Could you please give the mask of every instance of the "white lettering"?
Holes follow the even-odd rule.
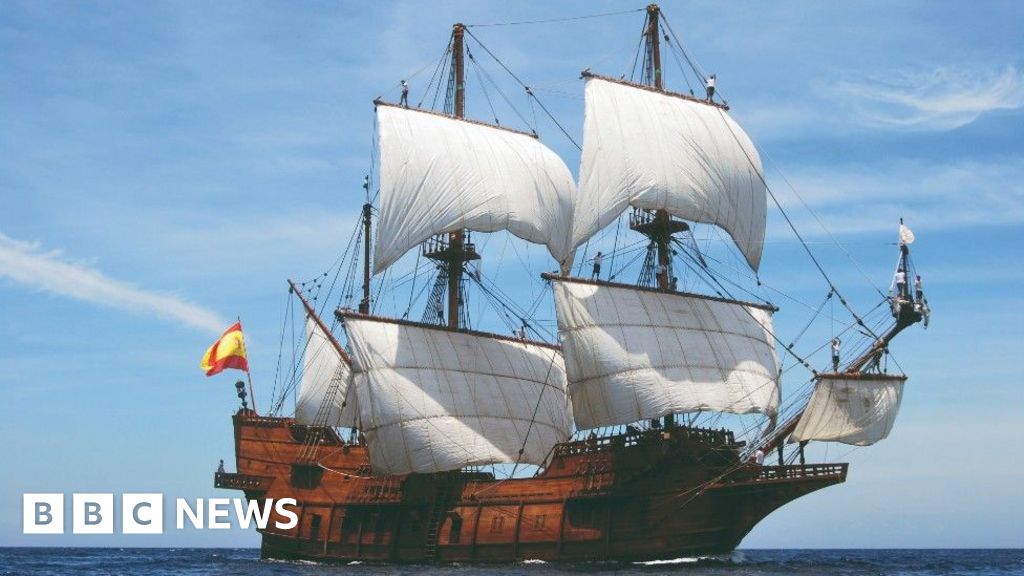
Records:
[[[239,527],[243,529],[248,529],[251,522],[255,516],[256,526],[261,530],[266,528],[272,508],[273,500],[269,500],[265,501],[262,510],[259,503],[251,500],[246,502],[247,506],[243,512],[243,500],[239,499],[234,499],[234,507]]]
[[[226,498],[210,498],[208,501],[208,528],[213,529],[229,529],[231,526],[230,521],[220,521],[229,517],[229,511],[227,508],[230,503],[230,499]]]
[[[197,499],[195,511],[193,511],[186,500],[179,497],[176,501],[176,526],[179,530],[184,529],[184,517],[187,515],[194,528],[201,529],[204,527],[204,518],[203,511],[204,499]]]
[[[297,501],[292,498],[284,498],[279,500],[275,504],[275,510],[279,516],[290,518],[290,522],[284,523],[279,521],[275,522],[275,527],[281,530],[287,530],[295,527],[298,523],[298,515],[294,512],[286,508],[286,506],[297,507]]]

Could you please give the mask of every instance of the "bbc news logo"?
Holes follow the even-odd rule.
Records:
[[[252,523],[262,530],[268,526],[272,511],[282,518],[274,522],[274,527],[282,531],[294,528],[298,523],[298,516],[294,510],[298,502],[291,498],[259,502],[236,498],[200,498],[191,503],[182,497],[175,500],[175,529],[184,530],[187,524],[196,529],[228,529],[232,527],[231,519],[232,511],[239,527],[247,530]],[[120,534],[164,534],[164,495],[159,493],[123,493],[120,499]],[[113,534],[115,527],[114,493],[73,493],[70,516],[73,534]],[[65,534],[65,495],[61,493],[23,493],[23,534]]]

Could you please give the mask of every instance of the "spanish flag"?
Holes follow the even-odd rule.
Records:
[[[218,374],[226,368],[233,368],[248,372],[248,365],[242,329],[239,321],[226,330],[220,339],[211,346],[204,355],[200,365],[201,369],[205,371],[207,376]]]

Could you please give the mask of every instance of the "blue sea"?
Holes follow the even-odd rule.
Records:
[[[755,576],[778,575],[825,575],[848,576],[873,575],[1024,575],[1024,550],[740,550],[726,557],[704,558],[684,558],[673,561],[641,564],[548,564],[538,561],[499,566],[481,565],[435,566],[388,566],[357,564],[332,565],[309,562],[285,562],[261,560],[257,549],[17,548],[0,548],[0,576],[85,574],[162,576],[167,575],[232,575],[259,576],[282,575],[333,575],[358,576],[434,574],[440,572],[461,576],[504,574],[543,576],[599,573],[648,575],[666,573],[689,575]]]

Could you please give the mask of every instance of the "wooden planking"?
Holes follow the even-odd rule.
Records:
[[[791,499],[844,479],[846,468],[791,467],[730,476],[730,481],[717,482],[695,498],[680,498],[687,489],[719,476],[721,469],[698,466],[695,462],[737,457],[707,444],[708,433],[683,433],[640,439],[631,444],[604,442],[601,448],[579,442],[560,446],[550,467],[538,477],[498,481],[460,476],[416,477],[416,490],[405,483],[410,477],[375,478],[357,474],[368,469],[367,450],[362,446],[323,446],[322,460],[325,470],[320,484],[307,490],[291,486],[291,466],[299,457],[302,445],[289,428],[290,419],[250,418],[240,414],[235,419],[238,473],[273,477],[264,498],[294,497],[300,501],[301,523],[291,531],[264,530],[263,555],[272,557],[414,562],[423,557],[429,494],[436,481],[450,482],[458,498],[451,503],[441,524],[436,558],[440,561],[509,562],[521,557],[554,560],[635,559],[663,558],[684,553],[713,553],[730,550],[762,517]],[[457,542],[452,541],[452,524],[456,514],[463,521]],[[319,535],[311,536],[313,514],[321,517]]]

